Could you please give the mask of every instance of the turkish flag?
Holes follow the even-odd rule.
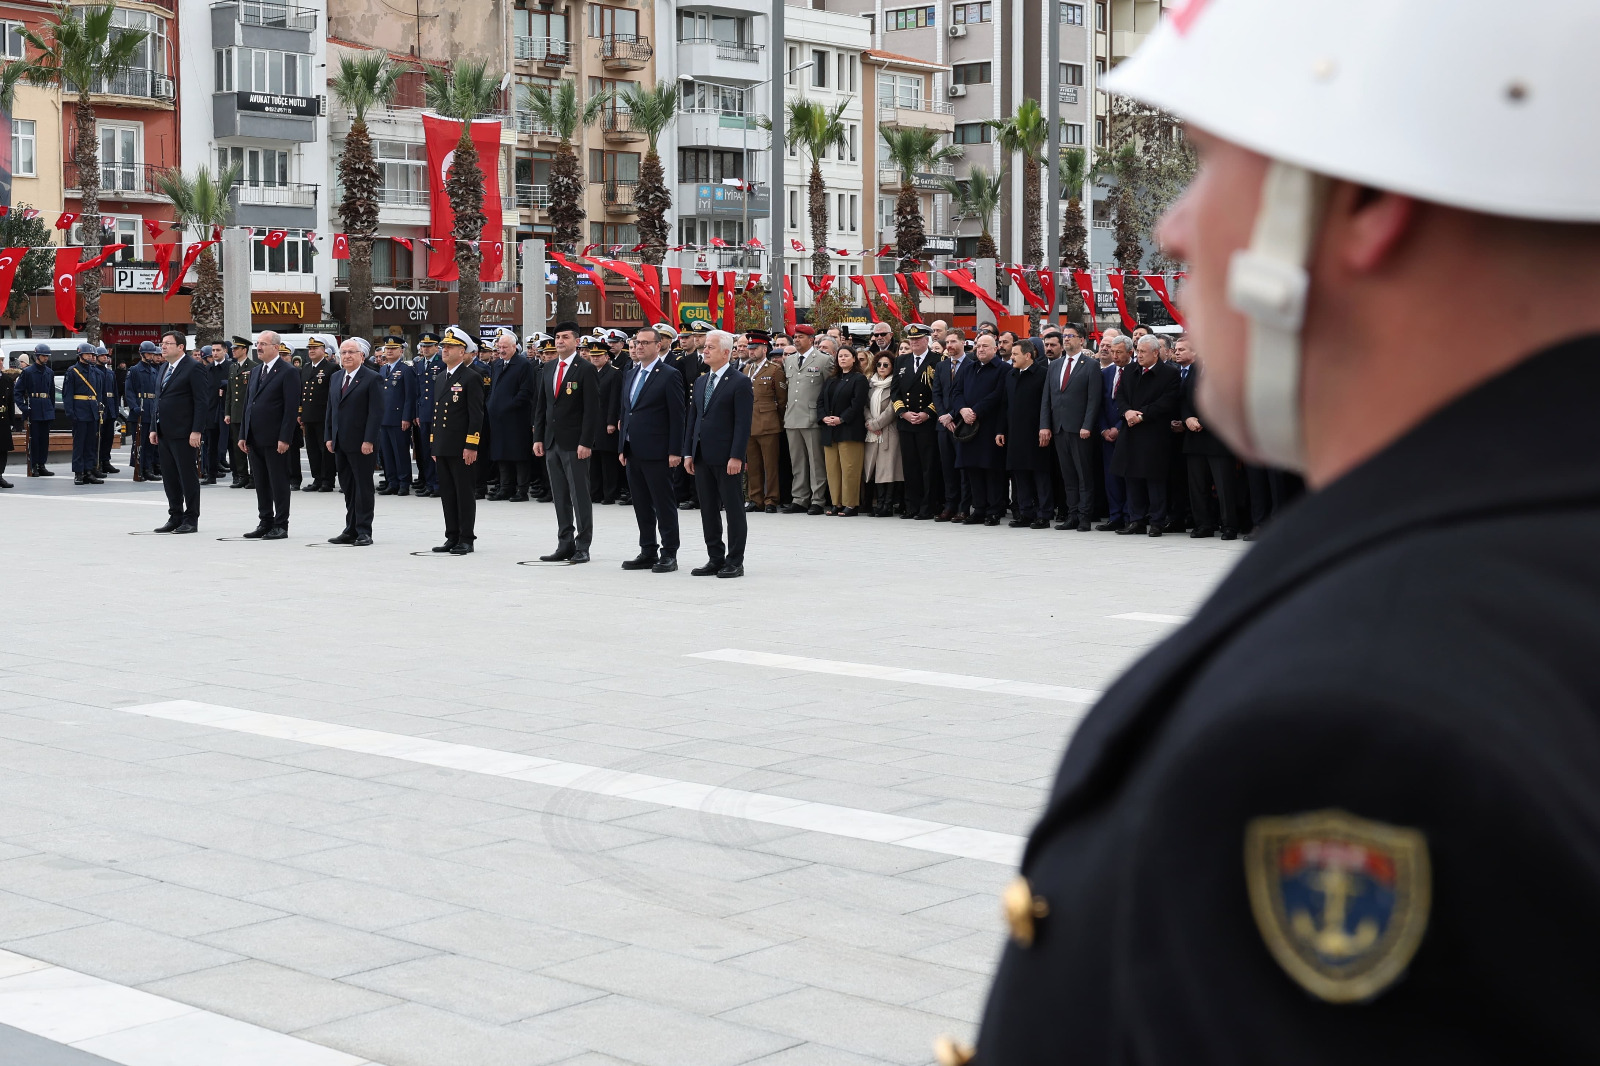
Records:
[[[910,321],[917,323],[925,322],[918,310],[914,284],[906,273],[898,273],[894,275],[902,293],[911,298],[909,302]]]
[[[805,245],[797,239],[791,239],[790,243],[793,250],[799,253],[805,253],[807,250]]]
[[[787,275],[783,279],[783,306],[785,325],[787,333],[793,336],[797,323],[797,319],[791,279]]]
[[[76,273],[81,273],[103,265],[111,256],[129,246],[125,244],[112,244],[104,247],[100,253],[88,260],[80,262],[76,268]]]
[[[76,268],[81,258],[82,250],[79,246],[56,249],[53,277],[53,286],[55,298],[55,307],[59,322],[73,332],[77,332],[76,307],[77,286]]]
[[[866,277],[861,275],[849,275],[849,281],[861,289],[864,303],[872,323],[880,323],[881,319],[876,310],[871,299]]]
[[[79,213],[63,212],[56,221],[55,228],[59,230],[68,230],[76,221],[80,217]]]
[[[1086,270],[1075,270],[1070,272],[1074,283],[1083,299],[1091,321],[1091,328],[1098,336],[1100,332],[1097,321],[1095,295],[1090,272]]]
[[[722,238],[714,236],[710,238],[710,246],[719,248],[726,247],[726,243]]]
[[[669,305],[667,309],[668,315],[668,324],[676,328],[680,320],[679,316],[681,301],[682,277],[682,268],[668,267],[667,272]]]
[[[890,256],[893,252],[894,246],[890,244],[884,244],[877,253],[877,256],[882,257]],[[864,250],[862,254],[866,254]]]
[[[152,242],[158,241],[163,224],[160,220],[145,219],[143,222],[144,229]]]
[[[814,295],[820,295],[831,288],[835,280],[836,275],[822,275],[818,276],[804,275],[808,285]]]
[[[662,293],[659,267],[645,263],[640,270],[643,283],[657,307],[659,315],[665,310],[661,300]]]
[[[758,249],[763,249],[764,247],[763,243],[757,237],[753,237],[747,242],[747,246]]]
[[[155,243],[152,247],[157,274],[154,285],[156,289],[164,291],[168,286],[169,279],[168,274],[172,266],[172,259],[177,245],[175,241],[170,243]]]
[[[207,248],[220,242],[215,240],[199,242],[190,246],[186,251],[182,265],[166,294],[163,300],[169,300],[174,295],[199,255]]]
[[[30,248],[25,247],[5,248],[0,254],[0,310],[8,305],[16,271]]]
[[[332,255],[333,260],[348,260],[350,256],[348,237],[346,234],[335,234]]]
[[[397,236],[390,238],[393,242],[405,248],[409,251],[414,251],[411,239]]]
[[[282,229],[270,229],[263,241],[264,245],[269,248],[276,248],[280,247],[288,235],[286,230]]]
[[[430,237],[436,240],[454,237],[455,218],[447,193],[447,182],[462,133],[462,123],[425,113],[422,118],[430,177]],[[485,222],[479,237],[483,241],[496,241],[502,234],[502,217],[498,168],[501,128],[500,120],[480,120],[472,122],[470,136],[478,155],[483,187]],[[430,257],[428,276],[435,280],[459,280],[459,271],[452,252],[451,256]]]
[[[504,241],[497,241],[485,240],[480,242],[480,247],[482,254],[479,274],[481,282],[499,281],[502,277],[504,250]]]
[[[725,271],[722,276],[724,301],[722,327],[726,331],[731,333],[736,331],[736,296],[738,292],[735,271]]]

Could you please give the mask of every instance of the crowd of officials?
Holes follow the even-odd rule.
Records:
[[[711,486],[742,553],[746,512],[882,517],[1024,528],[1246,538],[1300,489],[1298,478],[1241,464],[1206,428],[1194,403],[1201,369],[1187,336],[1108,329],[1092,350],[1078,326],[1045,326],[1035,338],[984,326],[970,332],[937,323],[873,327],[868,339],[801,324],[790,337],[753,329],[727,338],[726,362],[749,387],[750,411],[727,446],[739,469],[737,491]],[[367,455],[380,478],[376,495],[440,497],[448,490],[474,500],[563,502],[559,550],[587,560],[592,505],[631,504],[641,513],[641,547],[658,562],[677,533],[662,528],[661,510],[699,510],[703,494],[676,438],[686,431],[697,381],[711,371],[705,321],[681,331],[663,323],[628,334],[614,328],[579,337],[576,325],[522,339],[503,329],[483,351],[462,330],[423,334],[412,352],[399,336],[351,340],[356,363],[372,375],[376,423]],[[254,345],[243,336],[187,353],[204,403],[195,409],[195,483],[257,490],[266,537],[287,535],[288,491],[333,492],[341,457],[330,436],[330,392],[343,367],[340,341],[320,334],[298,355],[268,332]],[[61,404],[73,428],[72,472],[76,484],[100,484],[109,473],[116,422],[127,425],[133,480],[160,479],[164,452],[152,433],[175,334],[141,345],[140,362],[114,369],[105,348],[85,344],[62,378]],[[627,422],[641,369],[670,369],[684,406],[665,426],[663,486],[642,486],[625,469]],[[28,476],[51,476],[46,460],[57,392],[45,345],[33,365],[0,379],[0,415],[24,423]],[[434,425],[448,348],[459,348],[482,408],[458,448],[478,454],[443,488]],[[294,366],[293,394],[272,409],[283,448],[251,462],[246,416],[269,355]],[[370,508],[362,507],[345,534],[370,543]],[[574,407],[561,444],[543,440],[568,402]],[[475,534],[447,521],[467,551]],[[0,432],[0,476],[13,435]],[[659,534],[653,547],[642,531],[647,518]],[[198,506],[179,512],[198,524]],[[579,353],[583,374],[568,371]]]

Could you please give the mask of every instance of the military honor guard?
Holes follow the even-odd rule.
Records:
[[[481,445],[484,406],[483,372],[470,366],[469,356],[477,350],[476,342],[461,328],[453,326],[447,329],[440,345],[445,368],[434,385],[431,445],[437,467],[445,527],[445,542],[432,551],[462,556],[474,552],[476,499],[471,467],[477,462]]]
[[[101,420],[98,437],[97,462],[97,476],[104,478],[121,471],[110,462],[115,438],[116,423],[122,406],[122,384],[118,379],[110,352],[103,343],[95,347],[96,362],[101,374],[100,388]]]
[[[334,358],[339,345],[331,335],[314,334],[307,340],[307,360],[301,368],[301,393],[299,421],[306,444],[310,481],[303,485],[303,491],[332,492],[337,471],[336,457],[324,446],[328,438],[326,425],[331,382],[340,369]]]
[[[124,396],[127,409],[127,424],[130,441],[130,463],[133,481],[140,482],[154,479],[156,467],[154,461],[155,449],[149,446],[146,439],[149,429],[149,419],[155,396],[155,388],[160,376],[157,369],[159,348],[153,341],[143,341],[139,348],[140,360],[131,366],[124,380]]]
[[[258,502],[258,527],[243,535],[248,539],[281,540],[287,537],[290,508],[290,482],[289,453],[296,429],[301,391],[299,372],[282,352],[278,333],[268,330],[259,334],[256,350],[262,364],[253,372],[244,410],[241,445],[248,458]]]
[[[187,534],[197,532],[200,510],[200,488],[197,457],[203,438],[203,429],[212,419],[213,390],[211,378],[204,368],[186,356],[184,335],[176,330],[162,334],[160,345],[162,360],[148,442],[160,450],[162,475],[169,508],[169,521],[155,531],[161,533]]]
[[[685,400],[681,378],[660,355],[660,337],[652,327],[644,327],[634,333],[635,364],[622,383],[619,427],[620,459],[625,468],[639,531],[640,555],[622,564],[623,569],[669,573],[677,570],[676,556],[680,541],[676,499],[670,473],[681,465]]]
[[[443,372],[443,363],[439,353],[439,336],[429,330],[419,335],[412,364],[416,377],[418,399],[413,426],[413,439],[417,465],[417,479],[413,489],[413,495],[425,497],[437,495],[438,488],[437,475],[430,441],[432,422],[432,402],[433,388],[437,375]]]
[[[751,384],[754,404],[748,462],[746,510],[776,513],[780,492],[780,440],[783,434],[783,418],[787,403],[788,386],[786,372],[780,361],[768,358],[771,340],[770,332],[762,329],[746,330],[748,353],[742,372]]]
[[[99,439],[102,417],[103,376],[95,360],[95,347],[82,341],[77,348],[78,360],[69,367],[63,378],[62,393],[63,414],[72,423],[72,467],[75,485],[104,484],[99,474]]]
[[[28,477],[55,475],[47,466],[50,428],[56,416],[56,399],[57,395],[49,345],[41,342],[34,347],[32,363],[21,371],[17,381],[18,405],[26,422]]]
[[[235,335],[230,345],[231,365],[229,369],[225,398],[226,409],[224,419],[229,431],[233,478],[230,488],[252,488],[248,459],[240,445],[244,410],[251,371],[260,364],[255,358],[248,338]]]
[[[708,561],[690,572],[693,576],[743,577],[747,527],[741,489],[745,460],[750,445],[754,400],[752,380],[729,365],[732,335],[718,329],[707,333],[702,355],[706,371],[697,381],[686,418],[684,465],[696,483]],[[727,541],[723,541],[722,514],[726,513]]]
[[[381,368],[383,408],[381,457],[385,479],[379,494],[409,496],[412,470],[409,443],[410,430],[418,397],[415,369],[404,360],[404,341],[396,336],[390,335],[380,339],[376,348]]]
[[[540,557],[544,562],[588,563],[593,526],[589,481],[589,464],[601,419],[598,380],[593,366],[578,354],[578,329],[575,322],[562,322],[554,329],[555,357],[542,367],[534,404],[533,451],[544,459],[558,523],[558,544],[554,553]],[[604,350],[606,341],[597,338],[594,344]]]
[[[383,404],[381,375],[364,364],[371,347],[363,338],[347,338],[339,348],[340,369],[332,373],[328,382],[322,451],[336,465],[340,488],[346,503],[346,524],[341,533],[329,539],[329,543],[356,546],[371,546],[375,495],[373,478],[380,440]]]

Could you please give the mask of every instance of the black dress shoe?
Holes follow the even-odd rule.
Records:
[[[922,521],[934,520],[935,516],[930,513],[919,513],[915,515],[915,520]],[[906,517],[904,514],[902,517]]]
[[[898,517],[903,520],[914,520],[922,516],[908,510],[900,514]]]
[[[183,523],[172,531],[175,535],[180,534],[192,534],[197,532],[197,526],[187,523]]]
[[[302,480],[294,480],[290,482],[290,491],[300,491],[302,484]]]
[[[1109,520],[1092,526],[1095,531],[1121,532],[1127,525],[1124,523]]]
[[[653,573],[662,574],[674,572],[679,568],[674,554],[663,554],[651,568]]]
[[[806,513],[808,509],[807,505],[792,502],[783,508],[781,513],[788,514],[795,514]]]
[[[315,492],[320,491],[320,483],[314,482],[303,485],[300,491],[307,492]]]
[[[1203,539],[1213,537],[1213,530],[1208,527],[1200,527],[1190,531],[1189,535],[1191,539]]]
[[[356,537],[354,533],[346,531],[336,536],[328,538],[328,543],[338,545],[346,545],[354,543]]]
[[[1126,525],[1116,531],[1118,535],[1141,535],[1146,533],[1148,529],[1147,524],[1140,522],[1135,522]]]
[[[653,569],[657,562],[657,557],[655,553],[642,552],[639,556],[631,560],[624,561],[621,565],[621,569],[632,571]]]
[[[1000,522],[1000,517],[996,515],[989,515],[983,520],[983,524],[987,526],[997,526]]]
[[[244,488],[246,484],[242,478],[235,477],[229,486],[232,489],[239,489]]]
[[[101,469],[104,474],[115,474],[120,472],[120,468],[115,467],[108,464]]]
[[[1056,522],[1054,528],[1060,531],[1065,531],[1075,529],[1078,523],[1075,521],[1066,520],[1068,521],[1060,521]]]
[[[74,475],[74,486],[80,486],[89,484],[87,477],[81,472]]]
[[[1246,542],[1254,542],[1258,537],[1258,532],[1253,530],[1242,535],[1239,539],[1240,539]]]
[[[262,540],[276,540],[287,539],[288,536],[286,527],[274,527],[262,535]]]
[[[692,576],[714,576],[725,566],[725,561],[719,560],[710,560],[704,565],[693,568],[690,572]]]
[[[428,498],[434,495],[430,490],[425,487],[421,487],[413,490],[413,495],[420,498]]]
[[[448,540],[443,544],[430,549],[434,553],[450,553],[456,546],[458,541],[452,540]]]
[[[491,502],[503,502],[508,501],[511,497],[509,493],[497,491],[484,497]]]
[[[696,503],[691,500],[686,500],[678,503],[678,509],[683,510],[697,509]]]
[[[762,510],[761,505],[747,501],[744,505],[744,512],[749,513],[756,512]]]
[[[373,544],[371,537],[365,534],[359,534],[353,539],[353,546],[370,546]]]
[[[591,559],[589,552],[585,550],[578,550],[574,552],[569,561],[573,565],[588,563]]]
[[[1050,522],[1041,518],[1029,523],[1029,528],[1034,529],[1046,529],[1050,527]]]
[[[201,484],[206,485],[213,485],[218,483],[218,479],[215,477],[209,477],[202,480]]]
[[[1147,536],[1154,538],[1163,536],[1163,527],[1159,525],[1150,525],[1147,532]]]
[[[1008,528],[1026,528],[1031,524],[1027,521],[1019,518],[1015,518],[1007,522]]]
[[[385,479],[381,479],[377,486],[377,491],[381,493],[387,492],[389,488],[389,482]]]
[[[244,539],[264,539],[267,533],[271,532],[273,527],[266,525],[262,525],[243,535]]]
[[[0,476],[0,489],[9,489],[14,488],[14,484],[10,482],[2,476]]]
[[[487,491],[479,489],[474,492],[474,498],[478,500],[485,500],[487,497]]]
[[[94,485],[101,485],[105,483],[103,478],[93,474],[86,475],[87,483]]]
[[[458,556],[473,553],[474,551],[474,546],[472,542],[461,542],[449,549],[449,554]]]
[[[819,504],[814,504],[807,509],[807,514],[811,516],[819,516],[824,514],[824,508]]]
[[[182,523],[178,518],[172,518],[162,526],[155,529],[153,532],[158,533],[171,533],[177,530]]]
[[[776,504],[767,504],[764,508],[764,513],[775,514],[779,512]]]
[[[411,495],[410,485],[402,485],[395,494],[399,496],[407,496]]]
[[[559,549],[553,553],[539,557],[539,561],[544,562],[564,562],[570,560],[575,553],[575,549],[571,548]]]
[[[376,495],[392,495],[397,494],[399,488],[393,487],[383,487],[376,490]]]
[[[725,579],[744,577],[744,569],[742,564],[727,564],[717,571],[716,577]]]
[[[48,477],[55,476],[54,472],[46,467],[41,466],[37,470],[37,476]]]
[[[534,495],[533,498],[534,502],[549,503],[553,503],[553,495],[547,492]]]
[[[1238,539],[1238,535],[1237,531],[1229,529],[1223,529],[1219,535],[1219,539],[1226,541]]]

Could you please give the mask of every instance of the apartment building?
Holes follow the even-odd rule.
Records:
[[[323,323],[332,284],[330,166],[325,74],[327,62],[327,0],[297,0],[293,3],[259,0],[178,0],[183,24],[189,28],[181,49],[181,134],[187,150],[186,170],[207,166],[215,173],[237,167],[237,177],[230,199],[235,225],[254,227],[250,254],[253,328],[297,331]],[[270,247],[266,235],[274,229],[287,230],[287,239]]]

